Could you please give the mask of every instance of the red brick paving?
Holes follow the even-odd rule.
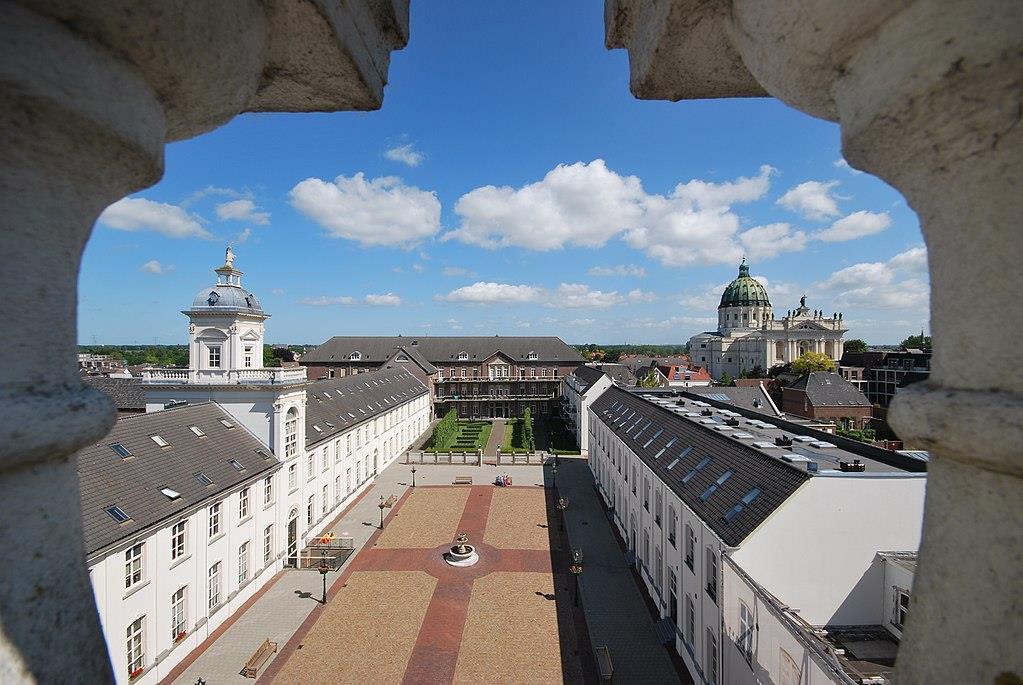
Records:
[[[493,494],[493,485],[472,486],[459,523],[458,532],[465,533],[480,554],[480,561],[472,567],[456,568],[444,563],[443,554],[450,545],[445,544],[437,548],[374,548],[375,542],[382,531],[376,531],[328,591],[328,602],[354,572],[381,570],[397,571],[412,570],[425,571],[439,580],[422,624],[403,680],[404,684],[429,683],[449,683],[453,680],[474,580],[495,571],[552,573],[552,550],[498,549],[482,543]],[[317,606],[259,679],[260,684],[271,682],[308,633],[323,611],[322,606]],[[392,519],[412,492],[411,488],[400,498],[387,517]],[[430,486],[424,488],[465,487],[465,486]]]

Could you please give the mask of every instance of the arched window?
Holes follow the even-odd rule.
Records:
[[[825,344],[825,352],[829,357],[834,358],[835,354],[834,353],[834,341],[828,340]]]
[[[529,360],[537,360],[538,356],[536,352],[532,351],[528,353],[527,358]]]
[[[468,360],[468,353],[463,351],[458,354],[457,359],[461,361]]]
[[[298,412],[296,408],[292,407],[287,413],[285,421],[285,459],[295,456],[297,449],[297,441],[298,433],[297,429],[298,423]]]
[[[784,360],[784,352],[785,346],[783,341],[777,341],[775,344],[775,356],[777,360]]]
[[[361,353],[357,351],[354,351],[350,356],[350,360],[356,361],[361,360]]]

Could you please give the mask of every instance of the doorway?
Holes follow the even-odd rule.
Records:
[[[293,510],[288,525],[288,556],[287,565],[294,568],[298,566],[297,522],[297,511]]]

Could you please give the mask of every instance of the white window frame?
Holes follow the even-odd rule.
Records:
[[[246,487],[239,491],[239,520],[245,520],[249,515],[249,494],[250,488]]]
[[[739,623],[740,629],[738,643],[739,650],[743,655],[748,663],[752,663],[753,643],[753,634],[755,623],[752,612],[744,602],[739,601]]]
[[[208,354],[207,359],[209,368],[213,369],[217,369],[221,368],[222,360],[222,350],[221,345],[207,345],[207,350]]]
[[[126,633],[126,646],[127,668],[129,678],[135,673],[144,670],[145,666],[145,616],[141,616],[127,626]]]
[[[269,524],[264,530],[263,548],[264,554],[264,565],[268,564],[272,561],[274,552],[273,524]]]
[[[145,579],[145,542],[139,542],[125,550],[125,589],[129,590],[141,584]]]
[[[221,534],[222,524],[222,503],[218,502],[211,505],[208,509],[208,529],[209,539],[211,540],[217,537]]]
[[[182,520],[172,526],[171,533],[171,560],[175,561],[185,555],[187,547],[187,520]]]
[[[221,589],[221,581],[220,574],[222,562],[218,560],[208,568],[208,600],[207,609],[211,610],[220,605]]]
[[[179,635],[187,632],[187,586],[183,586],[172,594],[171,601],[172,643],[177,643]]]
[[[296,489],[298,484],[298,463],[293,463],[289,465],[288,474],[288,479],[289,491],[292,491]]]
[[[245,541],[239,546],[238,559],[238,581],[239,587],[249,579],[249,549],[250,545],[249,541]]]
[[[264,482],[264,506],[274,503],[273,475],[265,477]]]

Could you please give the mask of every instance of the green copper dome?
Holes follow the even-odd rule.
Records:
[[[766,290],[762,284],[749,275],[749,268],[744,257],[738,271],[738,277],[727,286],[723,293],[719,308],[742,306],[771,306]]]

